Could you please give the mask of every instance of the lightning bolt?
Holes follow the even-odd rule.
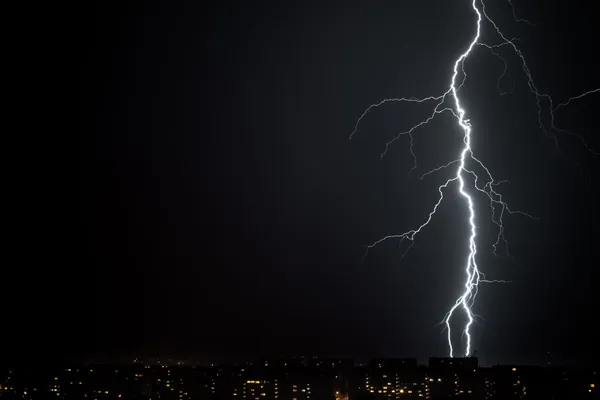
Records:
[[[480,283],[511,283],[507,281],[486,279],[477,262],[477,216],[474,197],[477,192],[485,195],[489,201],[492,222],[498,227],[497,241],[492,245],[494,255],[498,256],[499,247],[503,247],[503,253],[511,258],[504,234],[503,218],[507,214],[519,214],[533,219],[537,218],[525,212],[511,209],[503,199],[498,187],[509,182],[505,180],[497,181],[484,163],[475,156],[471,145],[473,128],[462,105],[459,92],[467,77],[464,67],[465,62],[474,52],[476,46],[484,47],[504,62],[504,69],[497,82],[497,86],[501,95],[508,94],[500,89],[501,82],[507,71],[507,61],[497,52],[502,48],[507,47],[512,49],[519,59],[530,91],[536,98],[537,118],[541,131],[556,142],[558,149],[558,137],[552,132],[569,134],[578,137],[586,149],[593,154],[598,153],[589,147],[580,135],[557,127],[555,123],[555,112],[571,103],[584,97],[600,91],[600,87],[572,97],[555,106],[551,96],[538,90],[522,52],[515,44],[517,39],[508,39],[487,13],[483,0],[474,0],[470,3],[473,15],[476,17],[475,32],[465,51],[456,58],[453,64],[449,85],[443,93],[437,96],[397,98],[385,99],[368,107],[357,120],[349,140],[357,133],[361,122],[371,110],[388,103],[431,104],[431,113],[424,119],[407,130],[401,132],[387,142],[381,155],[383,159],[392,143],[404,136],[408,136],[413,164],[409,175],[418,167],[417,158],[413,150],[414,132],[442,114],[449,114],[453,116],[463,133],[463,146],[457,158],[449,162],[422,174],[420,179],[454,166],[454,174],[438,187],[439,196],[424,222],[418,227],[405,232],[386,236],[365,247],[364,259],[370,250],[385,241],[396,239],[402,242],[406,240],[411,243],[401,257],[411,248],[417,235],[429,224],[444,199],[444,192],[450,185],[455,185],[468,210],[468,223],[470,230],[468,241],[468,253],[464,266],[464,289],[441,321],[445,326],[450,357],[454,357],[451,323],[454,316],[461,310],[467,318],[460,337],[466,338],[464,355],[469,357],[472,353],[471,328],[477,317],[473,310]],[[481,41],[482,23],[488,22],[501,40],[498,44],[491,45]],[[509,1],[515,21],[531,24],[531,22],[517,17],[513,4]],[[550,123],[545,125],[543,117],[545,108],[550,116]]]

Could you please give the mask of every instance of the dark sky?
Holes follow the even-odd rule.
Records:
[[[406,138],[395,143],[382,161],[379,156],[386,141],[427,114],[427,107],[393,104],[370,112],[353,141],[347,139],[364,108],[386,97],[436,95],[446,88],[453,61],[473,34],[474,20],[468,1],[422,0],[373,2],[349,1],[249,2],[143,1],[114,4],[100,3],[82,15],[82,30],[73,51],[79,55],[79,162],[76,168],[79,196],[71,201],[79,223],[62,250],[74,259],[47,276],[54,289],[40,285],[37,316],[51,327],[34,348],[74,357],[169,355],[219,360],[282,355],[413,356],[421,358],[447,355],[446,341],[438,323],[461,290],[466,243],[465,207],[452,193],[402,262],[397,243],[384,243],[361,262],[363,247],[381,236],[410,229],[426,218],[445,173],[421,181],[407,174],[412,162]],[[540,217],[538,222],[517,216],[506,218],[506,235],[517,263],[491,255],[495,232],[481,197],[480,266],[489,278],[513,280],[515,284],[483,287],[475,309],[484,319],[472,330],[482,363],[545,362],[548,350],[556,362],[586,361],[597,357],[598,253],[598,163],[569,136],[560,135],[561,154],[537,127],[535,98],[529,93],[517,60],[506,51],[510,65],[504,84],[513,94],[500,97],[495,85],[503,63],[480,47],[465,65],[469,78],[462,95],[474,128],[473,148],[498,178],[512,181],[502,191],[512,206]],[[519,15],[539,23],[534,27],[514,22],[508,2],[489,1],[489,11],[509,36],[517,36],[539,88],[561,100],[600,85],[596,25],[598,11],[583,0],[567,1],[514,1]],[[418,173],[454,159],[462,142],[453,120],[445,117],[415,134],[415,149],[421,166]],[[597,126],[599,94],[561,110],[557,122],[581,133],[593,147],[600,148]],[[483,35],[496,43],[488,26]],[[22,326],[23,331],[38,326],[31,322]]]

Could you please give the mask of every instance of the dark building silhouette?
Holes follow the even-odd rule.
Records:
[[[376,359],[364,366],[355,366],[350,359],[294,358],[271,360],[235,365],[215,365],[210,368],[184,364],[175,361],[147,364],[138,361],[130,365],[99,365],[46,368],[35,366],[0,369],[0,399],[92,399],[231,400],[403,400],[421,399],[430,400],[463,399],[583,400],[600,399],[598,387],[598,368],[579,369],[575,368],[516,366],[497,366],[479,369],[477,359],[471,358],[461,359],[431,358],[429,366],[418,366],[416,359]]]

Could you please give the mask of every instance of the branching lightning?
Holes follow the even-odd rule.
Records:
[[[516,9],[511,0],[508,0],[508,2],[512,10],[512,14],[514,18],[517,22],[523,22],[530,25],[535,25],[535,24],[526,19],[519,18],[516,13]]]
[[[444,317],[441,323],[445,324],[450,357],[454,357],[455,351],[452,344],[451,320],[460,310],[465,314],[466,320],[461,337],[466,338],[464,355],[469,357],[472,353],[471,328],[476,318],[473,308],[478,292],[480,283],[510,283],[507,281],[486,279],[477,262],[477,212],[474,199],[477,191],[486,196],[489,202],[492,222],[496,225],[498,232],[492,251],[497,257],[500,250],[509,258],[508,244],[504,234],[503,217],[508,214],[517,214],[536,219],[531,214],[511,209],[503,199],[498,187],[509,182],[505,180],[496,181],[488,168],[475,156],[471,145],[473,128],[461,101],[459,92],[467,77],[464,67],[465,62],[474,52],[476,46],[484,47],[504,62],[504,69],[497,82],[497,86],[501,95],[509,93],[501,90],[502,81],[507,71],[508,63],[497,51],[502,47],[509,47],[518,57],[526,77],[529,90],[536,98],[538,123],[541,130],[555,141],[558,149],[558,137],[552,132],[569,134],[577,137],[589,152],[599,154],[589,147],[580,135],[557,127],[555,123],[555,112],[575,101],[592,94],[599,92],[600,87],[574,96],[555,106],[551,96],[538,90],[522,52],[516,45],[516,39],[508,39],[488,14],[482,0],[472,0],[471,6],[474,17],[476,17],[475,32],[465,51],[454,62],[448,88],[441,94],[419,98],[414,97],[385,99],[368,107],[357,120],[350,139],[357,133],[361,122],[372,109],[388,103],[408,103],[431,104],[431,112],[428,117],[406,130],[399,133],[385,144],[381,157],[386,155],[390,146],[397,140],[408,135],[413,163],[409,175],[418,167],[417,158],[413,150],[414,133],[443,113],[452,114],[463,133],[463,146],[457,158],[420,175],[420,180],[439,171],[454,167],[454,174],[444,183],[438,187],[438,197],[427,217],[421,225],[405,232],[386,236],[365,247],[365,255],[380,243],[393,239],[411,242],[402,256],[411,248],[417,235],[429,224],[444,199],[444,192],[450,185],[456,185],[468,211],[469,236],[468,241],[468,253],[464,265],[464,289]],[[481,41],[482,23],[488,23],[502,42],[492,45]],[[515,21],[534,25],[527,20],[518,18],[513,4],[509,1]],[[544,110],[550,114],[550,124],[544,124]]]

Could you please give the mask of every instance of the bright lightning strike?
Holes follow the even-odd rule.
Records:
[[[464,266],[464,289],[441,321],[446,327],[450,358],[456,354],[452,344],[451,320],[461,310],[467,318],[461,336],[466,338],[464,356],[472,355],[471,328],[476,316],[472,310],[481,283],[510,283],[502,280],[487,280],[477,264],[477,215],[474,200],[474,192],[480,192],[488,198],[491,211],[492,221],[498,228],[498,236],[492,248],[495,256],[502,245],[504,254],[510,257],[504,233],[503,217],[507,214],[519,214],[532,218],[536,218],[529,214],[511,209],[497,190],[498,186],[509,181],[496,181],[487,166],[475,156],[471,145],[472,137],[472,126],[461,103],[459,92],[467,77],[464,67],[464,63],[478,45],[488,49],[504,62],[504,70],[498,80],[497,85],[501,94],[508,94],[500,89],[501,82],[507,70],[507,62],[496,50],[502,47],[511,47],[520,60],[522,69],[526,76],[529,89],[536,98],[538,121],[541,130],[558,144],[558,139],[552,132],[560,132],[576,136],[590,153],[599,154],[594,150],[588,147],[583,138],[575,133],[559,128],[555,125],[555,112],[561,108],[568,106],[571,102],[600,91],[600,87],[575,96],[555,106],[551,96],[538,90],[533,80],[530,70],[522,53],[516,45],[516,39],[508,39],[487,13],[482,0],[472,0],[471,5],[472,11],[476,19],[475,32],[466,49],[454,62],[448,88],[441,94],[436,96],[385,99],[368,107],[358,119],[351,134],[350,139],[357,133],[360,123],[371,110],[387,103],[433,103],[432,110],[429,116],[409,129],[399,133],[391,140],[385,144],[381,157],[386,155],[390,145],[403,136],[408,136],[410,140],[410,152],[414,163],[408,174],[418,167],[416,155],[413,150],[414,132],[419,128],[424,126],[441,114],[446,112],[452,114],[463,132],[463,146],[458,157],[447,163],[422,174],[420,180],[429,175],[452,166],[456,167],[454,175],[438,188],[439,196],[424,222],[418,227],[399,234],[385,236],[366,247],[365,257],[372,248],[389,239],[409,240],[410,244],[404,254],[412,247],[415,238],[430,222],[444,199],[444,190],[451,185],[458,185],[458,191],[468,210],[468,223],[470,228],[468,253]],[[501,40],[499,44],[490,45],[480,41],[482,22],[488,21]],[[550,116],[550,125],[545,127],[542,116],[545,106]],[[517,18],[513,4],[509,1],[515,21],[531,24],[528,20]],[[471,163],[480,169],[479,173],[468,168]]]

